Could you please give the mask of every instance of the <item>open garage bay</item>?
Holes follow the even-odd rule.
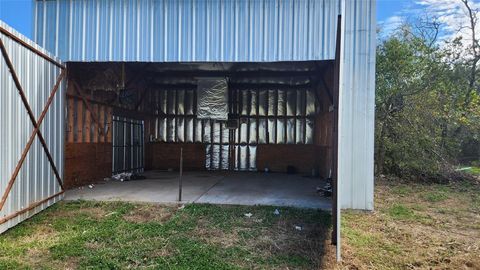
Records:
[[[322,180],[297,174],[241,172],[207,172],[186,172],[182,178],[182,203],[201,203],[247,205],[262,205],[291,206],[305,208],[331,209],[331,199],[324,197],[322,193],[317,193],[317,187],[321,187],[325,184]],[[144,175],[146,179],[126,181],[122,182],[113,180],[102,182],[92,186],[87,186],[70,190],[66,194],[66,200],[75,200],[79,199],[88,200],[123,201],[165,203],[178,203],[179,172],[153,171],[147,171]]]

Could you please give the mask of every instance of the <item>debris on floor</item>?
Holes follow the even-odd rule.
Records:
[[[274,214],[275,215],[280,215],[280,211],[277,209],[275,209]]]
[[[300,226],[295,225],[295,227],[294,225],[295,230],[302,231],[303,228]]]
[[[95,185],[91,184],[87,186],[91,189],[95,188],[94,187],[94,186]]]
[[[124,181],[137,180],[146,179],[146,177],[142,175],[136,173],[128,172],[123,172],[125,173],[120,173],[112,176],[111,179],[114,180],[124,182]]]
[[[127,172],[126,173],[122,173],[118,174],[112,176],[111,179],[123,182],[124,181],[128,181],[132,177],[133,173]]]
[[[327,179],[327,183],[323,186],[325,187],[316,187],[317,193],[319,193],[323,192],[323,196],[327,197],[331,197],[333,192],[333,188],[331,184],[331,180]]]
[[[250,218],[254,215],[251,213],[245,213],[245,215],[244,213],[245,217]]]
[[[185,204],[184,204],[180,206],[179,205],[178,210],[181,210],[185,208]]]

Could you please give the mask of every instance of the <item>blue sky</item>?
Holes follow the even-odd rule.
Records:
[[[33,33],[32,29],[33,27],[33,0],[0,0],[0,19],[8,24],[20,32],[28,37],[33,38]]]
[[[0,20],[2,20],[28,37],[32,38],[33,34],[32,28],[33,26],[33,0],[0,0]],[[391,20],[396,18],[397,15],[415,6],[415,0],[377,0],[377,19],[380,24],[391,21]]]

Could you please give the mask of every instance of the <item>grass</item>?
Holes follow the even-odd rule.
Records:
[[[394,205],[389,208],[388,209],[388,215],[394,219],[401,220],[412,220],[416,219],[416,216],[413,210],[401,204],[394,204]]]
[[[480,176],[480,167],[474,167],[476,166],[472,167],[470,167],[472,168],[468,170],[468,172],[474,175]]]
[[[112,202],[60,202],[0,236],[0,269],[412,269],[480,269],[480,242],[474,239],[480,239],[480,187],[477,183],[463,182],[447,185],[432,184],[427,185],[381,179],[375,182],[375,212],[342,211],[343,261],[339,264],[334,263],[334,248],[329,244],[331,231],[330,214],[322,211],[287,208],[279,208],[281,215],[273,215],[275,207],[247,206],[188,205],[183,208],[173,205],[169,206]],[[253,213],[251,218],[245,217],[244,213]],[[294,226],[302,226],[302,231],[296,230]]]
[[[472,162],[472,166],[462,167],[461,167],[458,169],[464,172],[468,173],[474,176],[480,176],[480,166],[476,165],[479,163],[477,162],[476,161],[474,165]]]
[[[329,236],[331,214],[322,211],[287,208],[280,208],[281,215],[274,215],[274,207],[219,206],[211,205],[188,205],[181,210],[176,206],[164,206],[145,204],[117,203],[78,201],[78,202],[59,203],[0,236],[0,269],[183,269],[249,269],[253,268],[272,269],[311,269],[312,265],[321,265],[325,242]],[[254,214],[250,219],[243,215],[248,212]],[[295,224],[303,227],[302,231],[295,230]]]
[[[364,213],[353,211],[347,211],[343,214],[342,223],[342,228],[344,240],[344,262],[337,268],[380,269],[480,269],[480,242],[472,239],[480,239],[480,187],[478,183],[467,182],[455,183],[449,185],[431,184],[427,185],[404,182],[400,180],[390,181],[384,179],[376,181],[375,194],[375,204],[376,210],[372,213]]]

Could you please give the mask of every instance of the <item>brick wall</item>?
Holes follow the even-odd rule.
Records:
[[[65,162],[65,166],[64,185],[66,189],[85,185],[97,182],[103,179],[103,178],[111,176],[112,168],[112,143],[66,143]]]
[[[205,145],[200,143],[162,143],[147,143],[145,146],[145,170],[158,169],[171,169],[179,170],[180,153],[180,149],[183,148],[183,168],[186,170],[205,170]]]
[[[287,172],[287,166],[294,166],[299,173],[311,174],[313,168],[319,170],[323,177],[325,169],[323,164],[327,162],[326,158],[327,156],[326,149],[323,147],[312,145],[290,144],[262,144],[257,146],[257,166],[258,170],[262,170],[266,167],[275,172]]]

